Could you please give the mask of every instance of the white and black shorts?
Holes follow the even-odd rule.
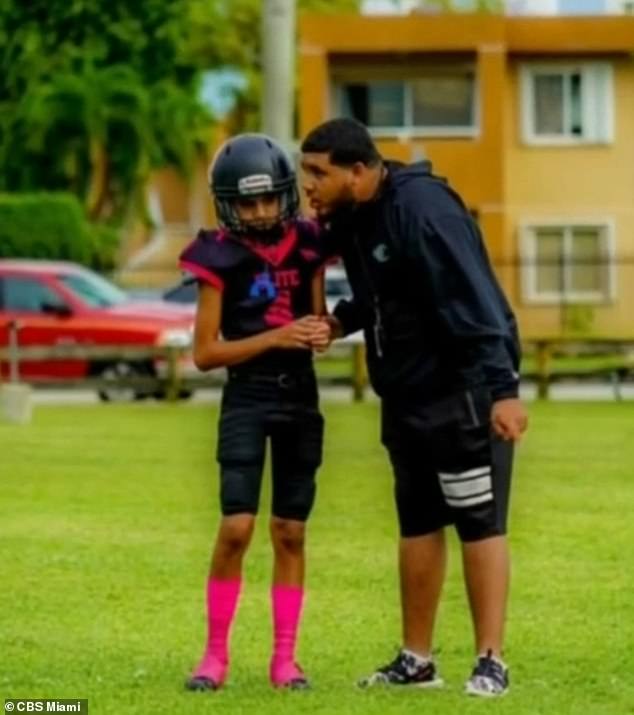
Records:
[[[488,390],[477,387],[437,401],[410,405],[382,400],[382,440],[389,453],[395,477],[395,496],[401,534],[405,537],[425,535],[451,524],[455,525],[462,541],[474,541],[506,533],[514,445],[498,438],[491,430],[490,417],[492,403]]]

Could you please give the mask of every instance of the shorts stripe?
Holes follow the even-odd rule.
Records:
[[[488,474],[484,476],[456,482],[445,482],[441,480],[441,488],[446,498],[462,499],[492,491],[492,484],[491,475]]]
[[[443,472],[439,474],[440,479],[444,482],[468,479],[475,477],[483,476],[491,472],[491,466],[484,466],[482,467],[475,468],[461,472],[453,473],[449,473]]]
[[[489,490],[487,492],[467,498],[461,499],[446,498],[447,504],[456,508],[464,508],[485,503],[493,500],[493,493]]]
[[[438,474],[442,492],[446,502],[450,506],[456,508],[466,508],[493,500],[491,466],[484,466],[454,473],[441,472]]]

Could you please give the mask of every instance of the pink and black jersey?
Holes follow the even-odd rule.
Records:
[[[328,258],[326,247],[315,224],[305,220],[295,220],[281,240],[271,245],[253,242],[245,238],[239,238],[224,230],[201,230],[196,239],[181,253],[180,267],[222,291],[222,311],[221,332],[226,340],[245,338],[287,324],[312,312],[312,299],[311,282],[317,271],[322,270]],[[250,366],[271,370],[295,369],[309,366],[312,358],[310,351],[278,350],[265,353],[249,362]]]

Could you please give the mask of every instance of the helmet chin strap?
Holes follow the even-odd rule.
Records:
[[[277,242],[282,239],[286,231],[286,223],[281,221],[280,221],[268,228],[259,228],[255,226],[243,225],[243,228],[241,232],[244,237],[265,244],[272,244]]]

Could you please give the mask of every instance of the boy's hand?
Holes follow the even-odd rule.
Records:
[[[273,341],[273,347],[284,349],[313,349],[313,337],[315,333],[316,327],[321,321],[317,316],[309,315],[280,327],[269,332]]]
[[[332,332],[330,323],[323,317],[319,317],[314,325],[311,337],[311,347],[317,352],[325,352],[332,341]]]

